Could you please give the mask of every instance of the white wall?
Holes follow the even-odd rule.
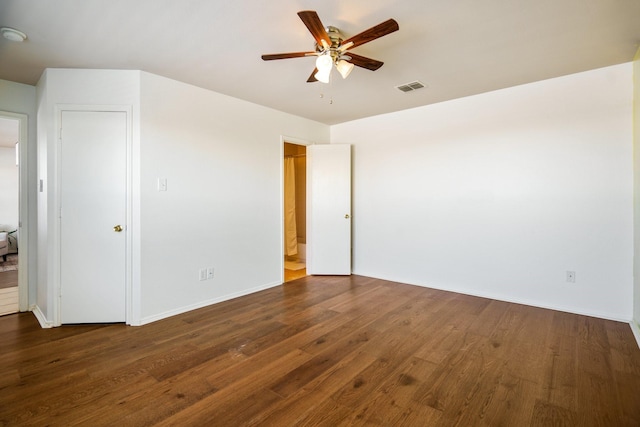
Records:
[[[633,64],[634,96],[634,164],[634,244],[635,251],[634,254],[634,313],[632,325],[637,340],[640,346],[640,49],[637,50]]]
[[[35,186],[37,205],[37,242],[36,246],[37,260],[37,279],[36,292],[34,296],[34,311],[42,326],[49,326],[54,324],[53,311],[53,303],[54,289],[49,289],[48,279],[53,276],[48,272],[51,257],[48,245],[49,235],[48,231],[49,226],[48,187],[47,174],[48,168],[48,127],[54,127],[54,119],[53,106],[48,104],[47,87],[48,76],[46,69],[36,86],[37,94],[37,164]]]
[[[56,150],[58,122],[55,114],[56,108],[65,105],[90,105],[105,106],[110,105],[131,106],[133,110],[133,147],[139,146],[137,119],[139,108],[139,71],[62,69],[46,69],[37,86],[38,110],[38,165],[37,178],[43,182],[43,190],[37,194],[38,210],[38,278],[36,304],[43,317],[40,321],[53,326],[58,323],[58,307],[56,301],[57,290],[56,285],[59,274],[57,259],[59,252],[59,236],[57,188]]]
[[[632,192],[632,64],[615,66],[409,110],[331,126],[331,143],[354,143],[353,219],[354,231],[354,273],[614,319],[630,320],[632,316],[632,268],[633,246]],[[576,283],[565,282],[565,271],[577,271]]]
[[[27,211],[27,221],[29,245],[30,249],[27,262],[29,272],[27,276],[28,282],[29,305],[34,304],[36,299],[36,287],[37,283],[36,272],[36,212],[36,194],[34,190],[36,171],[36,87],[3,80],[0,80],[0,110],[27,115],[28,124],[26,146],[22,148],[26,150],[27,164],[20,166],[27,169],[27,188],[29,188],[29,194],[25,195]]]
[[[331,126],[331,143],[354,143],[354,273],[628,321],[632,316],[632,199],[631,64],[616,66],[392,114]],[[46,181],[38,202],[45,215],[39,223],[39,247],[45,255],[39,264],[43,275],[37,301],[48,318],[54,318],[52,289],[47,285],[56,271],[50,260],[57,241],[49,233],[55,221],[54,167],[55,116],[55,104],[113,104],[134,106],[134,218],[139,226],[134,252],[138,304],[135,323],[143,323],[278,284],[281,276],[281,135],[322,143],[330,140],[327,126],[154,75],[132,71],[78,70],[48,70],[39,84],[39,176]],[[197,269],[214,266],[215,279],[199,282]],[[157,192],[157,177],[167,178],[168,192]],[[577,283],[565,283],[565,270],[577,271]]]
[[[141,200],[141,245],[142,319],[143,323],[281,283],[282,211],[281,189],[282,151],[281,135],[327,144],[329,137],[328,126],[151,74],[141,73]],[[198,270],[205,267],[215,267],[215,279],[199,281]],[[157,178],[167,178],[167,192],[157,192]]]
[[[19,201],[19,179],[18,168],[16,165],[16,152],[15,148],[0,147],[0,227],[12,230],[16,229],[18,225]]]
[[[322,143],[329,143],[328,126],[151,74],[136,71],[48,69],[38,84],[38,138],[39,160],[38,177],[44,181],[44,189],[39,195],[39,262],[38,307],[49,324],[56,324],[58,317],[54,285],[58,274],[56,260],[59,242],[56,189],[56,107],[66,104],[91,105],[129,105],[133,112],[132,194],[133,223],[127,228],[132,237],[132,287],[130,324],[141,324],[281,283],[282,244],[281,199],[282,135]],[[215,279],[198,281],[198,269],[215,267]],[[158,177],[167,178],[168,192],[157,192]]]

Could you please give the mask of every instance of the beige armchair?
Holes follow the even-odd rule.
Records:
[[[0,254],[3,258],[3,261],[6,261],[6,256],[9,250],[8,232],[0,232]]]

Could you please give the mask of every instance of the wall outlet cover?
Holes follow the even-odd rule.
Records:
[[[566,271],[566,282],[573,283],[575,283],[576,279],[576,272],[574,271]]]

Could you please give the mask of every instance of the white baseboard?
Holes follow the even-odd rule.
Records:
[[[274,287],[282,285],[282,282],[278,281],[269,284],[256,287],[208,300],[203,301],[190,305],[171,310],[151,316],[147,316],[140,319],[140,322],[132,323],[131,326],[140,326],[177,315],[201,308],[218,303],[226,301],[247,295]]]
[[[630,326],[635,338],[637,343],[640,349],[640,325],[634,320],[633,319],[630,323]]]
[[[353,274],[376,278],[393,282],[401,283],[462,294],[512,303],[525,305],[540,308],[547,309],[592,317],[621,322],[629,323],[629,318],[625,318],[613,313],[591,311],[576,307],[555,305],[534,300],[514,298],[507,295],[469,291],[465,289],[458,289],[433,283],[418,283],[395,278],[391,278],[359,273],[354,271]]]
[[[54,327],[53,322],[48,321],[38,305],[34,305],[30,307],[30,311],[33,312],[33,313],[40,324],[42,328],[50,328]]]

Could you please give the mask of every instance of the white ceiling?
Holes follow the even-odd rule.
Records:
[[[640,41],[640,0],[306,0],[284,1],[242,0],[228,1],[216,0],[0,0],[0,26],[9,26],[27,33],[29,39],[22,44],[0,39],[0,79],[35,85],[46,67],[125,69],[140,69],[328,124],[333,124],[625,62],[631,61]],[[390,18],[399,22],[399,31],[354,49],[354,53],[384,61],[385,65],[376,72],[358,68],[344,81],[334,71],[332,84],[305,83],[314,67],[314,57],[263,62],[260,54],[314,50],[313,38],[296,14],[299,10],[316,10],[325,25],[337,26],[347,38]],[[394,87],[415,80],[423,82],[428,88],[408,93],[401,92]]]

